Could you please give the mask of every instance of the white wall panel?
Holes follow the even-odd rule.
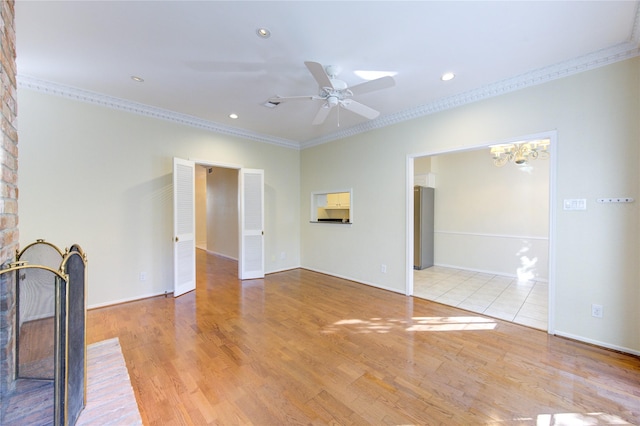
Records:
[[[435,231],[435,265],[515,277],[522,280],[548,281],[548,251],[549,246],[547,238],[539,238],[484,234],[441,232]]]

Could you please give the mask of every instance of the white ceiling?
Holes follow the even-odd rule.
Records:
[[[285,146],[308,146],[351,133],[355,133],[577,72],[639,54],[639,1],[503,1],[499,2],[379,1],[49,1],[43,2],[16,0],[17,65],[20,85],[159,116]],[[314,95],[319,89],[303,61],[311,61],[342,66],[340,77],[351,86],[364,81],[353,74],[355,70],[396,71],[396,87],[358,96],[356,100],[382,112],[373,122],[342,109],[338,118],[334,108],[324,124],[315,126],[311,123],[322,101],[300,101],[285,103],[271,109],[262,106],[272,96]],[[268,27],[272,36],[264,40],[255,35],[257,27]],[[439,79],[445,71],[453,71],[457,78],[446,83]],[[142,76],[144,83],[133,82],[131,76]],[[233,112],[240,116],[236,121],[228,117]]]

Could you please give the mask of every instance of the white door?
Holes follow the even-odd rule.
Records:
[[[174,298],[195,289],[196,264],[195,259],[195,166],[194,162],[177,158],[174,158],[173,165],[174,231]]]
[[[241,169],[239,176],[239,195],[240,207],[239,211],[240,221],[240,233],[239,244],[240,248],[239,265],[239,275],[241,280],[260,278],[264,278],[264,171],[257,169]]]

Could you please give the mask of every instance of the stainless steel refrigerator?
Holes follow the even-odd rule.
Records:
[[[434,188],[415,186],[414,189],[414,269],[421,270],[433,266],[434,262]]]

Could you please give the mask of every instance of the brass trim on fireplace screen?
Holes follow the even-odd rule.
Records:
[[[62,378],[62,371],[59,360],[62,343],[59,338],[60,334],[60,324],[61,294],[62,286],[68,283],[68,277],[56,270],[47,266],[37,265],[31,265],[26,262],[21,261],[17,261],[9,264],[9,267],[0,270],[0,275],[15,272],[17,277],[20,271],[27,269],[38,269],[45,270],[52,273],[55,280],[54,289],[55,287],[55,316],[54,325],[55,329],[54,352],[54,381],[53,391],[54,401],[53,405],[54,411],[54,424],[58,426],[61,413],[59,411],[61,396],[57,385]],[[16,339],[19,339],[18,333],[16,330]],[[16,291],[20,291],[17,288],[19,284],[16,284]],[[21,377],[14,377],[15,380]],[[19,346],[18,341],[15,346]]]
[[[49,246],[56,250],[59,254],[61,258],[63,258],[65,253],[60,248],[53,244],[44,240],[45,239],[37,239],[36,241],[31,243],[26,246],[21,250],[20,251],[16,250],[16,257],[17,261],[19,261],[23,254],[31,247],[40,244],[44,244]]]
[[[86,403],[87,369],[86,330],[87,260],[86,255],[78,245],[71,246],[71,250],[66,249],[64,253],[54,245],[38,239],[36,242],[28,245],[20,252],[16,251],[16,261],[9,263],[4,269],[0,268],[0,275],[11,273],[15,273],[16,299],[19,304],[20,280],[20,271],[31,269],[40,269],[53,274],[54,282],[54,302],[55,306],[54,319],[55,338],[54,343],[54,371],[53,378],[54,413],[53,424],[57,426],[74,422]],[[75,310],[77,321],[82,321],[82,333],[81,340],[83,345],[82,352],[70,356],[69,340],[70,336],[69,328],[72,323],[76,325],[80,323],[70,320],[71,311],[70,298],[71,290],[69,263],[77,255],[82,263],[76,265],[75,271],[82,273],[82,314]],[[49,266],[30,264],[20,258],[28,248],[37,244],[47,244],[56,250],[61,256],[59,271]],[[79,356],[83,356],[82,365],[82,379],[75,375],[76,383],[82,388],[71,386],[78,391],[82,390],[82,399],[81,406],[77,406],[78,412],[69,413],[70,397],[71,390],[69,382],[70,376],[76,373],[69,370],[69,361],[72,356],[77,360]],[[14,379],[20,379],[17,364]],[[64,366],[59,358],[64,357]],[[77,397],[74,401],[80,402]],[[18,334],[15,339],[20,339]]]
[[[86,306],[87,284],[87,256],[79,245],[73,245],[70,250],[66,250],[63,260],[60,266],[60,270],[64,273],[67,273],[67,265],[70,258],[75,255],[79,256],[83,263],[84,273],[83,281],[84,287],[83,291],[84,307],[84,334],[83,339],[84,343],[84,381],[83,402],[83,406],[86,406],[87,398],[87,391],[86,393],[87,385],[87,355],[86,334],[87,312]],[[69,405],[65,404],[65,410]],[[68,418],[67,414],[65,412],[65,418]],[[68,291],[67,296],[68,298]]]

